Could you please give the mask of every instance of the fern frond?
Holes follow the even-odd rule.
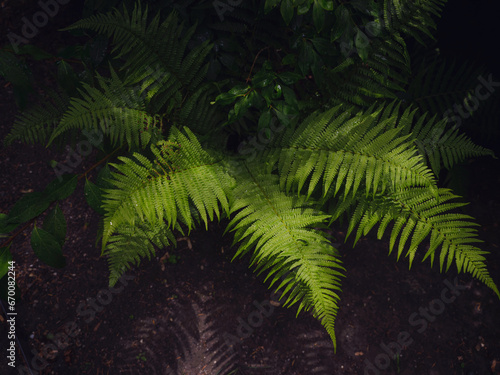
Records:
[[[447,0],[415,0],[411,1],[389,0],[383,0],[380,5],[382,15],[381,19],[383,27],[392,33],[399,32],[413,37],[423,45],[425,45],[424,36],[434,39],[432,32],[436,29],[436,24],[433,17],[439,17]]]
[[[130,269],[131,265],[138,265],[142,257],[150,259],[155,255],[155,246],[159,248],[163,248],[171,244],[176,245],[175,237],[170,229],[165,225],[151,225],[150,222],[137,220],[135,225],[122,224],[110,239],[103,254],[108,260],[110,274],[109,279],[109,286],[113,287],[126,270]]]
[[[451,119],[452,115],[456,109],[456,105],[462,104],[465,99],[473,95],[478,84],[477,79],[482,70],[471,64],[462,64],[457,66],[455,62],[449,62],[439,58],[433,61],[428,61],[424,60],[414,69],[416,73],[407,90],[407,94],[411,99],[412,103],[416,104],[424,112],[428,112],[432,115],[437,115],[441,118],[446,118]]]
[[[442,165],[447,169],[451,169],[454,165],[472,157],[487,156],[494,156],[494,153],[490,150],[477,145],[470,140],[466,135],[457,128],[447,128],[445,119],[438,121],[436,114],[429,119],[427,113],[418,117],[418,110],[410,106],[401,112],[401,103],[395,101],[385,106],[377,121],[384,121],[389,118],[394,117],[393,126],[402,129],[400,134],[404,135],[409,134],[414,141],[420,154],[424,157],[432,169],[435,175],[438,176]],[[366,111],[365,114],[376,112],[376,106]]]
[[[64,93],[54,92],[51,91],[47,100],[19,114],[11,130],[4,141],[6,146],[17,140],[27,143],[46,143],[60,121],[68,105],[69,99]]]
[[[310,116],[294,131],[286,132],[279,144],[280,150],[269,155],[274,159],[271,164],[279,163],[280,185],[288,191],[292,186],[296,186],[299,194],[304,184],[309,180],[307,196],[310,196],[320,181],[323,180],[323,196],[327,195],[331,187],[335,196],[342,186],[344,198],[352,190],[354,196],[361,185],[366,193],[384,192],[386,188],[406,187],[418,185],[435,188],[435,178],[422,161],[422,157],[418,155],[408,135],[400,136],[401,129],[394,128],[394,116],[378,123],[376,119],[378,112],[366,114],[360,113],[353,115],[348,111],[341,111],[341,105],[322,113],[316,113]]]
[[[375,100],[396,99],[395,92],[403,91],[408,82],[410,75],[410,62],[406,45],[402,37],[397,34],[393,34],[382,42],[375,40],[372,47],[373,52],[369,56],[366,62],[358,61],[352,57],[346,59],[340,64],[326,73],[327,89],[332,97],[331,104],[350,103],[362,107],[370,106]]]
[[[107,80],[99,75],[98,79],[101,89],[95,88],[83,83],[83,86],[86,92],[81,92],[81,98],[73,98],[67,111],[49,139],[49,144],[60,135],[73,129],[88,130],[99,130],[108,136],[113,145],[119,145],[128,144],[129,149],[146,146],[150,138],[146,130],[155,127],[157,123],[155,119],[145,111],[145,104],[139,91],[125,86],[112,69],[112,78]]]
[[[328,242],[322,232],[312,229],[330,217],[305,206],[305,199],[288,196],[278,188],[278,176],[258,172],[258,164],[239,171],[236,175],[237,185],[233,193],[234,198],[231,203],[231,213],[235,214],[225,230],[235,231],[235,242],[241,242],[235,257],[241,256],[253,249],[251,263],[259,273],[267,271],[266,279],[271,278],[270,286],[278,283],[278,289],[287,294],[285,306],[290,306],[299,302],[298,311],[314,309],[313,314],[326,329],[335,345],[334,323],[338,307],[341,271],[345,269],[341,265],[340,255]]]
[[[331,216],[336,217],[355,206],[351,216],[348,234],[357,226],[356,242],[363,235],[367,234],[375,225],[379,223],[378,238],[382,237],[389,223],[395,222],[391,232],[389,254],[398,241],[397,259],[411,241],[406,252],[411,267],[418,247],[426,238],[430,237],[430,246],[422,260],[429,257],[432,265],[438,248],[440,248],[439,259],[441,273],[445,264],[447,272],[454,259],[458,272],[469,272],[489,287],[500,297],[499,291],[489,274],[486,267],[484,255],[488,253],[471,244],[483,242],[477,238],[477,230],[473,228],[479,225],[471,221],[472,217],[452,211],[466,204],[454,200],[459,197],[453,194],[449,189],[438,189],[438,197],[427,188],[416,188],[400,189],[392,191],[387,191],[385,196],[379,195],[373,199],[358,196],[358,203],[352,198],[342,206],[338,206]]]
[[[191,212],[191,206],[197,210],[205,225],[216,216],[220,217],[219,203],[228,215],[229,205],[221,180],[221,171],[216,162],[201,146],[192,132],[185,128],[186,136],[176,128],[172,128],[170,139],[150,147],[155,158],[153,162],[143,155],[134,152],[133,159],[120,157],[122,164],[111,164],[118,171],[113,173],[111,182],[115,188],[106,190],[104,204],[105,211],[102,246],[104,250],[112,235],[123,225],[130,225],[145,220],[153,225],[163,225],[164,220],[169,228],[173,228],[179,220],[191,230],[195,221]]]
[[[175,117],[175,123],[180,125],[187,126],[199,134],[205,134],[212,129],[214,129],[216,125],[222,123],[225,119],[216,106],[210,104],[210,101],[216,96],[214,88],[212,85],[201,85],[198,90],[188,97]]]
[[[435,116],[425,122],[425,114],[419,120],[413,128],[412,133],[416,139],[416,143],[421,154],[425,156],[429,163],[435,174],[439,175],[441,164],[442,162],[445,168],[449,170],[455,165],[471,157],[488,156],[495,157],[494,153],[490,150],[477,145],[467,136],[457,128],[452,128],[446,129],[446,120],[436,121]]]
[[[68,30],[80,28],[90,29],[113,38],[114,50],[117,54],[117,58],[124,59],[122,69],[129,71],[135,77],[138,73],[141,77],[145,71],[151,72],[158,82],[159,90],[156,95],[161,103],[168,103],[169,108],[179,106],[186,95],[194,91],[205,76],[208,66],[204,61],[212,46],[205,42],[189,51],[187,50],[188,44],[195,30],[195,25],[185,31],[183,25],[179,24],[177,15],[174,11],[161,23],[159,12],[152,20],[148,20],[148,8],[143,9],[139,1],[130,15],[126,8],[122,12],[116,11],[106,14],[95,15],[80,21],[67,28]]]

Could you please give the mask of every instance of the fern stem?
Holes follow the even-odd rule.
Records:
[[[7,247],[13,240],[16,237],[21,233],[29,226],[33,223],[38,216],[37,216],[26,223],[23,227],[18,230],[3,243],[0,246],[0,248]],[[50,208],[51,205],[46,209]]]
[[[246,84],[247,83],[251,80],[250,78],[254,67],[257,59],[260,54],[260,53],[269,48],[269,46],[260,50],[255,57],[253,62],[248,76],[246,80]]]
[[[114,154],[122,148],[121,146],[117,148],[93,165],[87,170],[78,176],[78,180],[82,179],[84,177],[90,172],[101,164],[108,159]]]

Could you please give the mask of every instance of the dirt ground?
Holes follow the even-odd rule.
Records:
[[[351,240],[344,242],[345,227],[332,228],[336,244],[343,254],[347,271],[336,326],[338,347],[336,353],[326,331],[308,312],[295,318],[296,310],[280,307],[276,297],[248,267],[248,259],[230,261],[234,252],[231,235],[221,236],[226,223],[213,223],[208,231],[195,230],[175,248],[161,250],[155,258],[130,271],[111,290],[107,285],[107,264],[95,242],[99,216],[85,203],[82,183],[75,193],[60,204],[69,226],[63,251],[68,263],[64,269],[52,269],[37,260],[30,247],[30,228],[17,236],[11,248],[16,264],[16,277],[23,297],[17,304],[16,331],[21,342],[16,351],[16,371],[7,366],[7,323],[4,314],[0,320],[0,374],[31,374],[23,359],[22,348],[33,374],[190,374],[350,375],[354,374],[453,375],[500,375],[500,302],[493,292],[467,274],[457,275],[453,269],[441,275],[436,264],[415,262],[410,272],[406,259],[396,263],[394,254],[388,255],[388,239],[378,240],[372,236],[362,239],[353,250]],[[490,251],[488,268],[494,280],[500,286],[500,190],[499,160],[480,159],[467,166],[471,183],[466,211],[477,219],[483,249]],[[24,193],[43,189],[55,176],[48,160],[64,161],[67,153],[17,143],[0,151],[0,212],[7,212]],[[0,79],[0,140],[5,137],[13,123],[16,110],[11,87]],[[0,24],[3,31],[12,28],[16,17],[29,10],[10,8],[12,17],[5,18],[4,8]],[[39,38],[56,39],[57,22],[43,30]],[[93,164],[90,155],[74,172],[81,172]],[[171,261],[163,262],[167,251]]]

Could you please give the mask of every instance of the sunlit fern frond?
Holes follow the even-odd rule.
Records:
[[[466,204],[457,201],[458,196],[452,194],[449,189],[439,189],[437,196],[428,189],[420,187],[409,188],[392,190],[375,197],[352,197],[334,207],[332,211],[332,220],[345,213],[350,213],[348,235],[357,227],[355,243],[362,235],[367,235],[375,225],[379,225],[377,235],[380,240],[389,224],[393,222],[389,244],[389,253],[393,250],[397,241],[397,260],[405,250],[411,266],[419,246],[425,239],[430,238],[430,245],[422,260],[429,258],[432,266],[438,249],[440,270],[448,270],[454,260],[459,272],[467,272],[488,286],[500,297],[499,291],[487,270],[484,255],[488,253],[473,245],[482,242],[477,237],[477,231],[474,227],[478,226],[469,215],[461,214],[455,210]]]
[[[114,188],[106,190],[103,206],[106,212],[103,221],[103,234],[102,245],[103,253],[109,252],[109,246],[119,247],[122,239],[114,240],[114,235],[122,236],[122,230],[146,221],[151,227],[165,226],[170,230],[177,228],[181,222],[191,230],[197,222],[192,210],[196,210],[206,226],[215,216],[220,217],[222,207],[225,213],[229,213],[229,206],[221,178],[221,170],[215,165],[216,161],[203,149],[192,132],[185,128],[186,136],[176,128],[172,128],[171,136],[168,141],[162,141],[151,147],[153,161],[141,154],[135,152],[132,158],[120,157],[121,164],[111,164],[117,171],[112,173],[111,182]]]
[[[304,200],[289,196],[280,190],[277,176],[259,172],[260,167],[247,165],[236,173],[236,185],[231,203],[231,211],[234,215],[226,230],[234,231],[235,242],[240,243],[235,257],[252,252],[251,263],[259,273],[266,272],[266,279],[271,279],[270,286],[277,284],[277,288],[283,292],[282,298],[286,300],[284,306],[299,304],[298,311],[313,309],[313,316],[318,319],[327,331],[335,345],[334,323],[338,307],[340,280],[343,268],[341,264],[340,255],[330,244],[323,233],[312,228],[321,225],[328,216],[304,205]]]
[[[343,198],[351,192],[353,196],[361,186],[366,194],[385,191],[387,188],[406,187],[418,185],[435,189],[435,179],[431,171],[426,167],[408,135],[401,135],[401,128],[393,127],[397,117],[391,117],[378,122],[377,118],[381,110],[366,114],[342,110],[341,105],[322,113],[316,113],[308,117],[296,130],[286,132],[269,153],[270,166],[278,165],[280,176],[280,186],[287,191],[293,188],[300,192],[305,183],[309,181],[307,196],[311,195],[318,185],[322,182],[322,195],[326,196],[331,188],[334,196],[341,190]]]

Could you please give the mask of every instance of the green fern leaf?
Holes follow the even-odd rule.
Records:
[[[142,137],[143,132],[157,125],[157,121],[145,111],[145,104],[138,91],[131,88],[126,87],[112,69],[112,77],[109,81],[99,75],[98,79],[101,89],[84,84],[85,92],[81,92],[82,98],[72,98],[69,107],[49,139],[49,144],[60,135],[73,129],[90,130],[97,130],[108,136],[114,146],[128,144],[129,149],[137,147],[145,147],[150,139]]]
[[[305,206],[305,199],[288,196],[279,189],[278,176],[256,172],[259,165],[253,165],[234,173],[237,183],[231,204],[231,211],[234,215],[225,231],[235,231],[235,242],[241,242],[235,257],[241,256],[253,249],[251,262],[259,273],[267,271],[266,280],[271,278],[270,286],[277,284],[277,288],[283,292],[282,298],[286,295],[285,307],[299,303],[297,314],[301,311],[313,309],[313,314],[325,328],[336,346],[334,324],[338,306],[341,273],[344,269],[341,265],[340,255],[328,242],[322,232],[312,229],[330,217]]]
[[[6,146],[17,140],[27,143],[43,143],[47,142],[50,136],[56,128],[62,117],[68,105],[69,99],[65,94],[51,91],[47,100],[19,114],[10,132],[4,140]]]
[[[208,68],[204,61],[212,46],[205,42],[188,51],[187,48],[195,30],[195,26],[185,31],[174,11],[161,23],[159,12],[152,20],[148,21],[148,8],[143,9],[139,1],[130,15],[125,7],[122,13],[117,10],[111,13],[95,15],[71,25],[67,30],[82,28],[89,29],[113,38],[114,51],[119,59],[123,59],[122,70],[132,72],[128,82],[137,82],[145,77],[145,73],[155,77],[157,90],[151,102],[151,111],[157,114],[163,106],[167,106],[165,112],[170,113],[174,108],[179,107],[187,95],[195,91],[205,76]]]
[[[150,148],[155,158],[153,162],[143,155],[134,152],[133,159],[121,157],[122,164],[111,164],[118,171],[113,173],[111,182],[115,188],[106,190],[103,206],[105,210],[102,245],[104,249],[113,234],[123,225],[132,225],[139,220],[145,220],[153,225],[163,225],[164,220],[169,228],[173,228],[179,220],[191,230],[195,221],[191,212],[191,204],[198,212],[207,227],[209,220],[214,220],[214,214],[220,217],[219,203],[227,214],[229,210],[229,204],[221,180],[221,170],[215,165],[216,161],[203,149],[192,132],[185,128],[186,136],[176,128],[172,128],[170,139]]]
[[[297,186],[299,194],[304,184],[310,177],[307,197],[311,195],[321,179],[323,180],[323,196],[327,196],[331,187],[335,196],[342,186],[344,199],[350,191],[354,196],[362,185],[367,194],[383,191],[388,187],[407,187],[416,185],[434,187],[435,181],[431,171],[427,168],[408,139],[409,135],[400,136],[400,129],[394,127],[395,117],[377,123],[376,118],[379,112],[368,114],[359,113],[352,116],[349,111],[342,112],[338,105],[324,113],[315,113],[306,119],[297,130],[287,132],[278,144],[281,149],[278,161],[274,160],[272,164],[279,163],[280,185],[288,191],[293,186]]]
[[[395,221],[391,231],[389,253],[394,249],[396,242],[398,242],[398,259],[405,249],[411,267],[418,247],[424,240],[430,236],[430,246],[422,260],[430,258],[432,266],[437,250],[440,246],[440,271],[448,270],[454,260],[458,272],[468,272],[488,286],[500,297],[498,289],[487,271],[484,256],[487,252],[479,249],[471,244],[482,242],[477,237],[476,223],[472,222],[470,216],[454,212],[454,210],[466,204],[454,201],[458,197],[446,189],[438,189],[438,197],[428,189],[421,186],[391,191],[386,191],[385,195],[379,195],[372,199],[368,197],[357,196],[357,204],[353,198],[341,208],[337,208],[332,216],[337,217],[357,205],[349,225],[349,231],[358,226],[356,240],[362,235],[366,235],[376,222],[380,223],[377,235],[381,239],[389,222]],[[410,245],[406,246],[411,238]]]

